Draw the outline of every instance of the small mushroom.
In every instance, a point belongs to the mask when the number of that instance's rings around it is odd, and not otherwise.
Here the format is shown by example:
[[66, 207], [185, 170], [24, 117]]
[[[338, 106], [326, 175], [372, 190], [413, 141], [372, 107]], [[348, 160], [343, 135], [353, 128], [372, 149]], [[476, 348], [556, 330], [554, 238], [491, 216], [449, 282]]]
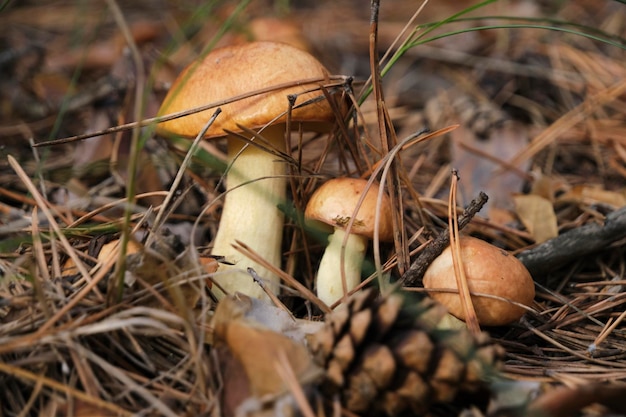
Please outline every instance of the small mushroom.
[[[512, 303], [510, 301], [526, 306], [531, 306], [535, 295], [534, 283], [530, 274], [523, 264], [515, 257], [504, 250], [477, 238], [464, 236], [460, 238], [461, 257], [469, 289], [472, 294], [471, 299], [477, 315], [479, 323], [486, 326], [495, 326], [506, 325], [519, 319], [527, 311], [522, 307]], [[451, 248], [447, 247], [430, 265], [423, 278], [423, 284], [426, 289], [445, 289], [458, 291], [454, 269]], [[461, 320], [465, 319], [464, 310], [458, 293], [452, 292], [430, 291], [431, 297], [445, 305], [450, 313]], [[502, 299], [481, 296], [481, 294], [495, 296]]]
[[[266, 282], [268, 288], [274, 293], [279, 293], [278, 277], [266, 268], [242, 255], [232, 246], [239, 239], [275, 268], [280, 269], [284, 218], [277, 206], [285, 200], [286, 188], [286, 166], [279, 154], [286, 152], [286, 123], [290, 96], [297, 96], [296, 105], [312, 101], [304, 106], [294, 107], [290, 115], [290, 128], [305, 131], [328, 131], [335, 119], [331, 106], [320, 91], [313, 91], [329, 79], [329, 73], [315, 58], [306, 52], [285, 44], [270, 42], [254, 42], [216, 49], [184, 70], [171, 88], [158, 113], [164, 115], [194, 108], [275, 86], [280, 88], [220, 106], [222, 112], [206, 132], [205, 139], [227, 137], [230, 167], [226, 179], [227, 190], [218, 230], [213, 243], [213, 254], [222, 256], [236, 267], [221, 265], [214, 279], [228, 293], [240, 292], [256, 298], [267, 297], [246, 271], [252, 267]], [[159, 124], [158, 133], [168, 136], [196, 137], [215, 111], [208, 110]], [[243, 130], [240, 126], [257, 131], [267, 142], [261, 143]], [[270, 150], [247, 144], [236, 134], [241, 134]], [[214, 289], [218, 297], [225, 295], [218, 289]]]
[[[361, 281], [361, 268], [368, 245], [368, 240], [373, 238], [376, 225], [376, 209], [380, 210], [378, 218], [379, 241], [389, 241], [393, 239], [393, 229], [391, 215], [391, 204], [388, 196], [384, 192], [381, 204], [377, 207], [379, 185], [374, 182], [366, 192], [367, 179], [337, 178], [328, 181], [315, 191], [311, 197], [305, 211], [305, 217], [308, 221], [319, 222], [332, 227], [333, 231], [328, 240], [328, 244], [319, 265], [316, 281], [317, 296], [329, 306], [345, 296], [341, 266], [343, 260], [346, 291], [352, 291]], [[346, 230], [357, 207], [358, 211], [350, 229]], [[345, 251], [341, 251], [346, 232], [348, 234]], [[367, 192], [360, 206], [358, 205], [361, 195]]]

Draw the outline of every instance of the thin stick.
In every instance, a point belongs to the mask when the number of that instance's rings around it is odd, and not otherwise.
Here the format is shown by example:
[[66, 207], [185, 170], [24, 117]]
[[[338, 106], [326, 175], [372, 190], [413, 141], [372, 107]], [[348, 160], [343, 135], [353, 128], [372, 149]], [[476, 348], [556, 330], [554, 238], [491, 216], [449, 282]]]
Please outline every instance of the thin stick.
[[31, 146], [36, 147], [44, 147], [51, 146], [79, 141], [98, 136], [140, 128], [186, 116], [200, 112], [216, 108], [232, 102], [273, 91], [301, 85], [315, 84], [330, 80], [331, 83], [324, 86], [329, 87], [337, 85], [343, 85], [349, 77], [334, 75], [324, 79], [320, 78], [305, 79], [294, 82], [290, 82], [272, 86], [236, 96], [194, 108], [166, 115], [146, 119], [104, 129], [100, 131], [83, 134], [50, 141], [36, 143]]
[[44, 291], [44, 283], [51, 282], [44, 251], [39, 226], [37, 211], [37, 206], [35, 205], [32, 211], [32, 226], [33, 252], [36, 262], [36, 266], [38, 270], [35, 274], [32, 281], [36, 296], [39, 300], [39, 304], [45, 317], [48, 318], [52, 315]]
[[[372, 86], [376, 104], [379, 135], [384, 156], [397, 145], [397, 139], [393, 124], [388, 112], [382, 87], [382, 77], [380, 69], [380, 60], [378, 56], [378, 23], [380, 4], [380, 0], [372, 0], [371, 5], [369, 55]], [[390, 161], [388, 194], [392, 208], [393, 239], [397, 260], [397, 267], [401, 274], [405, 272], [409, 264], [408, 249], [406, 231], [402, 224], [403, 203], [402, 198], [402, 193], [399, 175], [399, 160], [395, 158]]]
[[516, 256], [524, 264], [536, 281], [544, 284], [549, 272], [586, 255], [605, 249], [614, 242], [626, 237], [626, 207], [623, 207], [607, 215], [603, 224], [591, 223], [568, 231], [533, 248], [520, 253]]
[[281, 309], [287, 313], [295, 323], [296, 319], [292, 312], [280, 300], [267, 286], [264, 279], [260, 276], [258, 274], [252, 267], [248, 267], [247, 270], [248, 274], [252, 277], [255, 283], [261, 287], [261, 288], [266, 294], [274, 304], [277, 307]]
[[236, 250], [253, 260], [277, 275], [289, 285], [298, 291], [307, 299], [320, 308], [326, 314], [331, 312], [331, 309], [310, 290], [298, 281], [283, 271], [277, 268], [258, 255], [256, 252], [243, 242], [237, 240], [234, 246]]
[[285, 351], [281, 349], [277, 351], [277, 358], [275, 362], [275, 369], [278, 374], [285, 383], [285, 384], [291, 392], [301, 412], [304, 417], [314, 417], [316, 416], [309, 402], [289, 360]]
[[[443, 252], [450, 242], [449, 232], [446, 228], [428, 245], [415, 260], [405, 274], [400, 278], [399, 282], [404, 286], [417, 286], [420, 282], [426, 270], [432, 261]], [[478, 197], [472, 200], [458, 219], [458, 227], [461, 231], [481, 209], [487, 201], [488, 197], [484, 192], [480, 192]]]
[[[176, 190], [182, 181], [185, 172], [189, 165], [194, 154], [200, 143], [203, 139], [206, 132], [214, 122], [221, 112], [221, 108], [217, 108], [212, 116], [203, 127], [192, 143], [187, 152], [164, 200], [154, 222], [154, 230], [158, 229], [164, 219], [165, 214], [169, 205], [176, 194]], [[146, 246], [150, 246], [153, 237], [149, 237]]]

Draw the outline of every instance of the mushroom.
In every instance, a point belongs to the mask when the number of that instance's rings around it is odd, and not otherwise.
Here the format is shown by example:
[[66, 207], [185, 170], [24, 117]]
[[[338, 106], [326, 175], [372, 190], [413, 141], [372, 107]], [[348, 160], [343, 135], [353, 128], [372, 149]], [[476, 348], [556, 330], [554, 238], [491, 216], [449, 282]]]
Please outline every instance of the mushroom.
[[[320, 91], [311, 91], [329, 79], [329, 73], [315, 58], [306, 52], [285, 44], [269, 42], [253, 42], [216, 49], [200, 60], [189, 65], [174, 82], [159, 111], [160, 116], [194, 108], [276, 86], [281, 88], [234, 101], [220, 106], [222, 111], [207, 131], [205, 138], [227, 137], [228, 156], [230, 164], [226, 179], [227, 190], [218, 230], [213, 243], [212, 254], [222, 256], [235, 267], [221, 265], [214, 279], [228, 294], [237, 291], [256, 298], [267, 298], [262, 288], [254, 283], [247, 269], [252, 268], [266, 281], [267, 287], [277, 295], [279, 288], [279, 278], [267, 269], [240, 254], [232, 245], [239, 239], [275, 268], [280, 268], [284, 218], [277, 206], [285, 200], [286, 188], [286, 163], [274, 152], [285, 153], [287, 140], [286, 123], [289, 106], [288, 96], [298, 96], [296, 105], [312, 101], [302, 106], [293, 108], [290, 115], [290, 128], [306, 131], [327, 131], [336, 118], [331, 107]], [[196, 137], [213, 114], [213, 109], [164, 122], [158, 126], [157, 133], [166, 136]], [[271, 151], [244, 142], [235, 133], [243, 134], [250, 140]], [[250, 129], [255, 130], [266, 142], [260, 143], [258, 139], [249, 135]], [[224, 294], [214, 287], [217, 296], [221, 298]]]
[[[479, 323], [486, 326], [495, 326], [506, 325], [519, 319], [527, 310], [519, 305], [528, 306], [532, 304], [535, 294], [534, 283], [530, 274], [523, 264], [515, 257], [506, 251], [477, 238], [464, 236], [460, 238], [461, 258], [469, 289], [472, 294], [471, 298]], [[451, 248], [447, 247], [430, 265], [423, 277], [423, 284], [426, 289], [443, 289], [458, 290], [454, 269]], [[458, 293], [430, 291], [431, 297], [445, 305], [450, 313], [461, 320], [465, 319], [464, 310]], [[499, 298], [485, 297], [481, 295], [495, 296]], [[521, 304], [516, 305], [509, 301]]]
[[[305, 218], [313, 224], [329, 225], [334, 229], [328, 240], [328, 244], [319, 265], [316, 281], [317, 296], [328, 305], [332, 305], [345, 295], [342, 276], [345, 276], [345, 291], [351, 291], [361, 282], [361, 270], [369, 239], [373, 238], [376, 226], [376, 211], [380, 209], [378, 217], [378, 236], [380, 241], [389, 241], [393, 239], [393, 228], [391, 214], [391, 204], [388, 196], [384, 192], [381, 204], [377, 207], [379, 184], [373, 183], [366, 191], [367, 179], [339, 178], [327, 181], [313, 193], [305, 210]], [[350, 229], [346, 230], [357, 207], [358, 211]], [[344, 252], [342, 248], [346, 232], [348, 234]], [[359, 207], [359, 201], [365, 191], [366, 194]], [[343, 256], [344, 274], [341, 269]]]

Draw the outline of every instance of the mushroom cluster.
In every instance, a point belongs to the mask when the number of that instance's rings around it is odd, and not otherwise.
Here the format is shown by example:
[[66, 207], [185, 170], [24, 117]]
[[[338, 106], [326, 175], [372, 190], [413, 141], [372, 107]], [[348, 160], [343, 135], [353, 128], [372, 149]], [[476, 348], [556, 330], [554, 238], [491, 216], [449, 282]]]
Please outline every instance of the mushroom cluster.
[[350, 178], [336, 178], [326, 182], [313, 193], [305, 210], [305, 217], [312, 226], [316, 224], [332, 228], [332, 233], [328, 239], [328, 244], [321, 259], [316, 278], [317, 296], [329, 306], [333, 304], [361, 283], [361, 270], [367, 247], [368, 240], [373, 238], [377, 229], [379, 241], [389, 241], [393, 239], [393, 230], [390, 199], [387, 194], [382, 193], [382, 200], [378, 203], [379, 187], [378, 183], [373, 183], [368, 187], [368, 181], [364, 179]]
[[[229, 294], [238, 291], [255, 298], [267, 298], [248, 272], [248, 268], [253, 268], [274, 294], [279, 293], [278, 277], [268, 269], [240, 254], [233, 246], [238, 239], [277, 269], [281, 266], [281, 250], [284, 218], [278, 207], [286, 198], [286, 163], [281, 157], [286, 151], [289, 138], [287, 119], [290, 128], [302, 131], [327, 131], [336, 118], [332, 107], [318, 87], [329, 80], [329, 72], [309, 53], [285, 44], [270, 42], [254, 42], [215, 49], [200, 60], [191, 64], [179, 75], [162, 104], [159, 115], [166, 115], [242, 96], [261, 90], [265, 92], [220, 105], [222, 111], [206, 133], [205, 138], [227, 137], [229, 165], [226, 180], [226, 194], [218, 230], [213, 243], [213, 254], [222, 256], [235, 267], [221, 265], [214, 281]], [[196, 137], [213, 114], [213, 109], [164, 122], [158, 126], [158, 134], [168, 136]], [[225, 295], [215, 286], [214, 291], [218, 297]], [[296, 97], [295, 106], [290, 104], [289, 97]], [[249, 143], [241, 139], [240, 135], [244, 135]]]
[[[461, 258], [469, 289], [472, 294], [471, 298], [479, 323], [486, 326], [498, 326], [508, 324], [517, 320], [526, 312], [525, 306], [531, 306], [535, 295], [534, 281], [525, 266], [515, 257], [506, 251], [477, 238], [464, 236], [460, 238]], [[459, 296], [451, 248], [447, 247], [430, 265], [423, 277], [423, 284], [433, 298], [445, 305], [450, 313], [461, 320], [465, 320], [465, 312]]]

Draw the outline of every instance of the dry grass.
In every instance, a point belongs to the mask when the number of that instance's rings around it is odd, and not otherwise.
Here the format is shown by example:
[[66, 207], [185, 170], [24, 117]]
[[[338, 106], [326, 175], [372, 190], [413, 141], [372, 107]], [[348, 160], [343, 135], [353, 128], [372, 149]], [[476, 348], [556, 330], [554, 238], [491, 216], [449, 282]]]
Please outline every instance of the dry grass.
[[[0, 271], [0, 415], [218, 415], [222, 382], [214, 351], [210, 349], [214, 303], [208, 284], [211, 274], [201, 262], [219, 223], [222, 144], [201, 143], [201, 158], [185, 158], [185, 146], [169, 144], [152, 134], [150, 128], [116, 131], [83, 141], [32, 149], [32, 142], [77, 136], [151, 118], [176, 73], [213, 39], [229, 16], [236, 23], [217, 44], [233, 42], [248, 21], [276, 5], [251, 4], [242, 12], [227, 1], [203, 15], [215, 18], [201, 24], [191, 5], [173, 6], [154, 17], [148, 0], [114, 14], [106, 6], [83, 9], [82, 2], [59, 2], [54, 6], [15, 6], [0, 18], [3, 34], [0, 128]], [[311, 290], [323, 245], [305, 236], [300, 216], [311, 193], [322, 179], [343, 175], [381, 178], [397, 209], [396, 241], [371, 252], [371, 264], [399, 279], [432, 238], [448, 225], [450, 172], [456, 168], [461, 176], [459, 207], [486, 189], [492, 203], [462, 230], [518, 254], [541, 245], [519, 217], [509, 192], [540, 196], [550, 202], [559, 234], [602, 223], [626, 205], [626, 75], [625, 60], [626, 10], [616, 2], [571, 1], [557, 10], [544, 10], [536, 3], [507, 13], [536, 17], [553, 12], [557, 18], [604, 29], [621, 48], [572, 34], [533, 29], [503, 29], [464, 33], [412, 48], [395, 63], [368, 99], [356, 107], [355, 117], [324, 137], [294, 137], [290, 181], [292, 202], [285, 231], [282, 307], [300, 319], [321, 314]], [[504, 372], [509, 377], [577, 387], [592, 382], [626, 385], [626, 277], [625, 234], [617, 234], [598, 249], [541, 270], [534, 275], [538, 290], [532, 310], [519, 323], [489, 331], [507, 350]], [[309, 8], [293, 3], [290, 18], [301, 26], [311, 49], [337, 74], [358, 76], [347, 94], [355, 105], [372, 69], [387, 64], [370, 60], [369, 8], [348, 0]], [[383, 1], [379, 23], [378, 51], [386, 51], [416, 10], [408, 0], [393, 10]], [[463, 8], [448, 9], [428, 4], [416, 22], [445, 18]], [[97, 258], [101, 245], [121, 235], [123, 249], [103, 259]], [[464, 30], [494, 19], [458, 22], [440, 30]], [[124, 257], [127, 239], [141, 240], [139, 254]], [[482, 16], [502, 14], [499, 2], [475, 13]], [[130, 160], [142, 168], [136, 177], [127, 173]], [[71, 259], [77, 271], [64, 272], [66, 259]], [[133, 144], [146, 139], [143, 151]], [[132, 38], [130, 53], [122, 48]], [[424, 128], [436, 133], [415, 135]]]

